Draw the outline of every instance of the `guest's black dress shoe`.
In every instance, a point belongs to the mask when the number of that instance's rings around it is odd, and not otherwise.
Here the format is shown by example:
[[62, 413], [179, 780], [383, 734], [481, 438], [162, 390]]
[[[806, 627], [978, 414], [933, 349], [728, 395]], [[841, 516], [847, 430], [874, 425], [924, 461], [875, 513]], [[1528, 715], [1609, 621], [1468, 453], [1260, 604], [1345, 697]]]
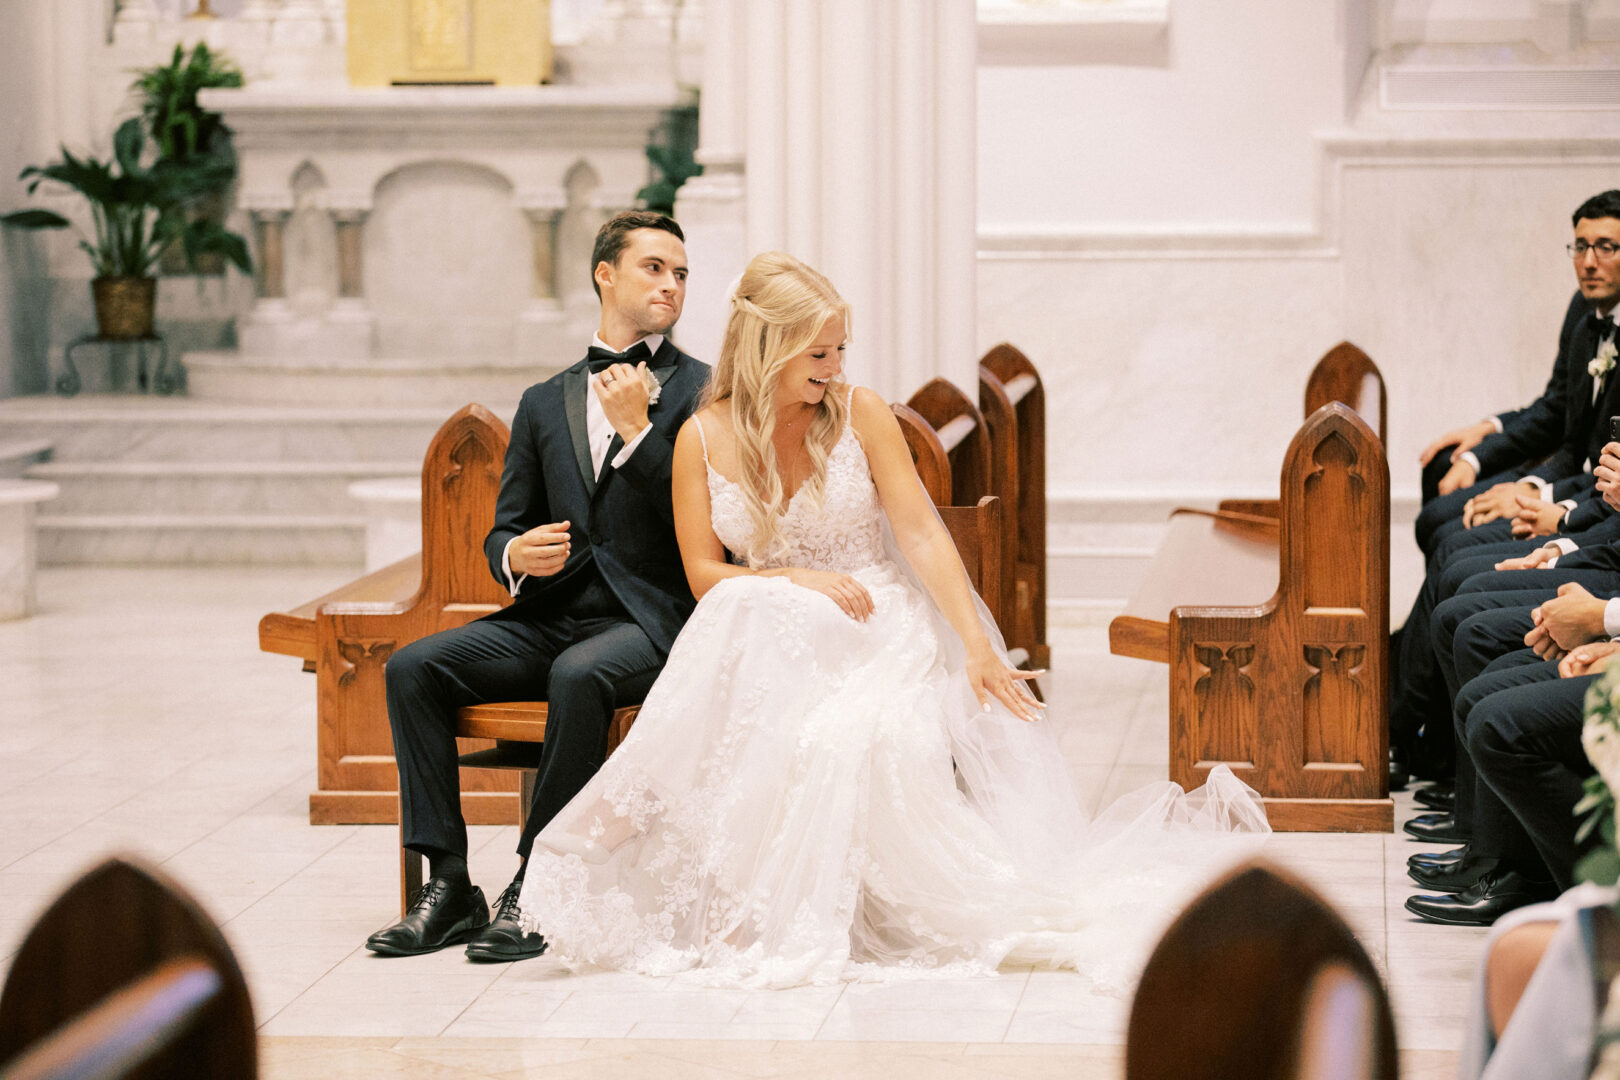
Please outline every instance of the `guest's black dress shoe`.
[[1416, 839], [1428, 842], [1466, 842], [1470, 837], [1460, 829], [1453, 813], [1432, 813], [1418, 816], [1405, 822], [1403, 826], [1404, 831]]
[[1408, 876], [1421, 887], [1439, 892], [1459, 893], [1472, 886], [1496, 869], [1499, 860], [1492, 858], [1466, 856], [1456, 861], [1436, 866], [1409, 867]]
[[526, 959], [538, 956], [548, 947], [539, 933], [524, 933], [520, 926], [518, 901], [522, 882], [519, 878], [512, 882], [498, 898], [494, 919], [466, 944], [466, 955], [469, 960], [477, 962], [506, 962]]
[[1424, 920], [1449, 925], [1474, 926], [1489, 926], [1506, 913], [1531, 904], [1557, 898], [1558, 890], [1553, 882], [1533, 880], [1516, 871], [1497, 868], [1457, 895], [1414, 895], [1405, 902], [1406, 909]]
[[1405, 790], [1410, 779], [1409, 773], [1399, 758], [1395, 757], [1392, 753], [1388, 763], [1389, 775], [1389, 788], [1390, 792]]
[[1410, 855], [1408, 859], [1409, 869], [1420, 869], [1431, 870], [1446, 866], [1453, 865], [1470, 854], [1470, 848], [1466, 845], [1442, 852], [1420, 852]]
[[489, 909], [481, 889], [471, 885], [460, 886], [447, 879], [434, 877], [428, 880], [415, 898], [407, 915], [399, 922], [373, 935], [367, 940], [366, 947], [379, 955], [392, 956], [416, 955], [433, 952], [466, 939], [489, 923]]
[[1455, 806], [1455, 794], [1453, 790], [1431, 786], [1414, 790], [1414, 800], [1419, 804], [1430, 809], [1445, 813], [1453, 813]]

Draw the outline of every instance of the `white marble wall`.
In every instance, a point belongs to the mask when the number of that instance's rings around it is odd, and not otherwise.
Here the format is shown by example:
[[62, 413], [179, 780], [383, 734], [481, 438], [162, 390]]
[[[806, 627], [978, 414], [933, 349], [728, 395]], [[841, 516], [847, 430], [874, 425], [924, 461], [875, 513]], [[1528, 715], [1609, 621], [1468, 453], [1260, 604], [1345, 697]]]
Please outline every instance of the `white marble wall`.
[[[14, 180], [24, 166], [36, 162], [42, 146], [41, 115], [47, 104], [45, 73], [50, 53], [46, 45], [51, 13], [49, 6], [33, 4], [0, 4], [0, 100], [8, 104], [0, 113], [0, 213], [22, 208], [25, 200], [23, 186]], [[45, 247], [40, 236], [6, 230], [0, 232], [0, 397], [43, 390], [47, 386], [44, 265]]]

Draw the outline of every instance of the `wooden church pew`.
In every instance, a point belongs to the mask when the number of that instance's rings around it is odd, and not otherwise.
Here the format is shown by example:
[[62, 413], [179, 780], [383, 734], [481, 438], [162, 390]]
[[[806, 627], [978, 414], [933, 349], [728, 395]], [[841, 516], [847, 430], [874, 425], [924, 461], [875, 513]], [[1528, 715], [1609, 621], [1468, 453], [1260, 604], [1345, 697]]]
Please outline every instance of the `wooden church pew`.
[[1394, 1018], [1377, 968], [1346, 922], [1318, 894], [1286, 872], [1258, 860], [1241, 866], [1205, 890], [1168, 928], [1143, 969], [1132, 1003], [1125, 1044], [1124, 1080], [1174, 1080], [1234, 1076], [1307, 1080], [1395, 1080], [1399, 1073]]
[[113, 858], [86, 873], [46, 910], [24, 939], [11, 964], [0, 999], [0, 1074], [10, 1080], [80, 1077], [184, 1078], [206, 1076], [250, 1079], [257, 1075], [256, 1029], [247, 985], [230, 948], [213, 922], [183, 890], [149, 867]]
[[[1347, 341], [1341, 341], [1322, 356], [1314, 367], [1306, 383], [1303, 416], [1308, 417], [1324, 405], [1334, 401], [1343, 403], [1360, 416], [1370, 427], [1374, 425], [1380, 443], [1387, 445], [1387, 390], [1378, 366], [1358, 347]], [[1255, 500], [1229, 499], [1220, 501], [1219, 510], [1276, 518], [1278, 511], [1276, 500]]]
[[[427, 634], [468, 622], [511, 601], [489, 572], [481, 544], [492, 516], [508, 434], [507, 426], [481, 406], [469, 405], [445, 423], [428, 449], [423, 468], [423, 552], [298, 607], [264, 616], [260, 623], [261, 650], [299, 657], [317, 677], [318, 787], [310, 796], [311, 823], [398, 823], [397, 780], [383, 684], [383, 665], [396, 649]], [[470, 824], [507, 824], [520, 819], [523, 770], [531, 765], [534, 752], [510, 745], [538, 741], [544, 732], [545, 703], [509, 701], [462, 709], [460, 749], [468, 772], [463, 775], [462, 812]], [[941, 507], [941, 514], [961, 550], [977, 588], [1000, 592], [1001, 535], [991, 544], [983, 533], [991, 524], [1002, 530], [1000, 501], [979, 499], [971, 507]], [[616, 713], [614, 742], [627, 731], [636, 709]], [[999, 563], [993, 569], [979, 564], [987, 550]], [[940, 449], [940, 460], [949, 468], [947, 451]], [[411, 879], [412, 868], [402, 867], [402, 878]]]
[[1001, 411], [986, 402], [1003, 396], [1013, 412], [1016, 467], [1015, 492], [1008, 496], [1009, 533], [1016, 547], [1012, 555], [1012, 586], [1014, 613], [1010, 626], [1009, 643], [1028, 651], [1033, 668], [1050, 667], [1050, 649], [1047, 643], [1046, 472], [1045, 405], [1044, 386], [1034, 364], [1017, 348], [1004, 342], [990, 349], [981, 359], [980, 405], [990, 426], [994, 443]]
[[[318, 783], [309, 800], [311, 824], [397, 823], [397, 775], [384, 693], [383, 666], [395, 650], [430, 633], [467, 623], [511, 601], [490, 573], [481, 544], [493, 515], [509, 430], [495, 414], [475, 403], [457, 412], [441, 428], [430, 444], [423, 466], [423, 551], [299, 607], [266, 615], [260, 621], [260, 648], [300, 658], [317, 679]], [[468, 824], [506, 824], [516, 819], [518, 778], [502, 772], [478, 769], [463, 776], [462, 809]], [[463, 753], [490, 748], [489, 740], [463, 740]]]
[[1306, 831], [1390, 831], [1394, 806], [1388, 795], [1387, 728], [1389, 533], [1388, 471], [1381, 441], [1357, 413], [1336, 401], [1314, 411], [1292, 440], [1283, 464], [1277, 517], [1178, 510], [1138, 592], [1110, 626], [1111, 652], [1168, 663], [1170, 684], [1170, 778], [1190, 788], [1202, 784], [1210, 769], [1222, 762], [1262, 794], [1274, 828]]

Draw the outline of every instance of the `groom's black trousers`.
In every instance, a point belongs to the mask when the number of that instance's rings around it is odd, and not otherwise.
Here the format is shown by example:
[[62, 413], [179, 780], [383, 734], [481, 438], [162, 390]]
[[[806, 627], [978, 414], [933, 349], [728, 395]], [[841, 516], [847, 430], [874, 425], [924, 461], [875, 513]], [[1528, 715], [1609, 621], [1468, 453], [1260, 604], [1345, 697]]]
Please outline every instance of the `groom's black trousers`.
[[492, 701], [545, 699], [548, 703], [545, 740], [531, 809], [517, 851], [525, 859], [539, 830], [592, 778], [604, 762], [613, 709], [642, 701], [666, 659], [593, 570], [568, 598], [550, 596], [419, 640], [393, 654], [385, 668], [388, 710], [401, 786], [404, 845], [412, 850], [467, 855], [467, 833], [461, 810], [455, 731], [460, 707]]

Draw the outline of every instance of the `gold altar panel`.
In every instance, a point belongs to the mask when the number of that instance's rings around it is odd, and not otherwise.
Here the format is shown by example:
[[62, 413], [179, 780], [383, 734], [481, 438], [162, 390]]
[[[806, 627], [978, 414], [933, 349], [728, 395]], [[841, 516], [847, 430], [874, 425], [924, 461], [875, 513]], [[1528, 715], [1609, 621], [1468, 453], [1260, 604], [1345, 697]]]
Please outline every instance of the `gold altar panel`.
[[347, 62], [349, 81], [354, 87], [446, 83], [530, 86], [549, 80], [552, 60], [549, 27], [549, 0], [347, 0]]

